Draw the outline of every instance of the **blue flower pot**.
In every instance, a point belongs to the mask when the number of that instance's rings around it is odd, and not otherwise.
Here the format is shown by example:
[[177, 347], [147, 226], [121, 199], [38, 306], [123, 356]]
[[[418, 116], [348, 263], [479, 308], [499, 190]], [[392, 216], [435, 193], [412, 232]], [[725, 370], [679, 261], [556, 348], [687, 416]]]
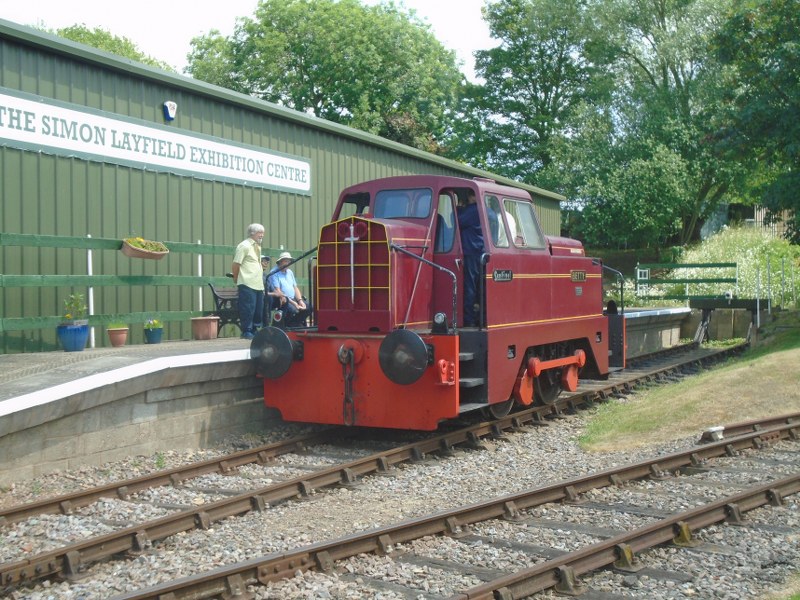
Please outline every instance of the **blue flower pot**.
[[57, 327], [57, 335], [60, 343], [65, 351], [69, 352], [84, 351], [89, 335], [89, 326], [85, 324], [78, 325], [74, 324], [62, 324]]
[[145, 340], [147, 344], [157, 344], [161, 342], [163, 332], [163, 328], [158, 328], [154, 329], [144, 329]]

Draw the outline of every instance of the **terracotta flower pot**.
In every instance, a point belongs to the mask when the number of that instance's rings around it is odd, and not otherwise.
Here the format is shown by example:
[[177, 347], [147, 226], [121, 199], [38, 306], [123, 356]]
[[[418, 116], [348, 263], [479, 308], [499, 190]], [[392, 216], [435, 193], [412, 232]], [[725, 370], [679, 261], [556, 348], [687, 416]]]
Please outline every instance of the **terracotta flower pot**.
[[107, 333], [110, 341], [113, 347], [119, 347], [125, 345], [128, 336], [129, 328], [125, 327], [126, 328], [111, 328], [107, 329]]
[[218, 327], [219, 317], [215, 316], [207, 316], [203, 317], [195, 317], [191, 319], [192, 327], [193, 339], [198, 340], [207, 340], [216, 338], [218, 333]]

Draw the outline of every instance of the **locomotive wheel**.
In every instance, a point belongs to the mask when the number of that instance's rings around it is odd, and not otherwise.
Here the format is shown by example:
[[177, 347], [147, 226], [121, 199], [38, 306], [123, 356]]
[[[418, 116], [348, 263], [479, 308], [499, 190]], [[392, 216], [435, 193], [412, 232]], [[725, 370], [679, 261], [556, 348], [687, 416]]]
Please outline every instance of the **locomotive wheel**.
[[[534, 381], [534, 397], [537, 404], [544, 405], [550, 405], [554, 403], [562, 391], [561, 383], [562, 371], [560, 368], [544, 370]], [[561, 343], [553, 344], [539, 347], [537, 353], [541, 360], [545, 361], [562, 357], [567, 356], [571, 353], [571, 345], [562, 341]]]
[[561, 369], [552, 369], [543, 372], [539, 377], [535, 378], [535, 391], [534, 393], [537, 403], [544, 405], [550, 405], [554, 403], [560, 394], [562, 390], [560, 381], [561, 377]]
[[509, 414], [514, 404], [514, 400], [513, 398], [503, 402], [490, 404], [484, 411], [491, 417], [495, 419], [501, 419]]

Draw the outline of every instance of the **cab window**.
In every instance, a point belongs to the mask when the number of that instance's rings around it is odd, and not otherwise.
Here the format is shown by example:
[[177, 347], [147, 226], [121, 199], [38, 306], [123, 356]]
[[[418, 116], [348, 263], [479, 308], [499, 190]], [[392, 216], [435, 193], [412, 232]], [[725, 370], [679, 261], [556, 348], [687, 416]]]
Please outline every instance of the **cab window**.
[[437, 210], [435, 239], [434, 250], [435, 253], [446, 253], [451, 251], [453, 247], [455, 235], [455, 223], [456, 217], [453, 208], [453, 196], [449, 193], [443, 191], [440, 195]]
[[508, 247], [509, 245], [507, 234], [503, 220], [501, 204], [499, 200], [496, 196], [490, 194], [486, 194], [485, 199], [488, 221], [492, 242], [495, 247]]
[[[515, 224], [512, 239], [517, 247], [538, 248], [545, 248], [545, 241], [538, 224], [532, 203], [526, 201], [522, 201], [510, 199], [505, 199], [504, 203], [507, 211], [507, 215], [514, 219]], [[512, 225], [509, 218], [509, 226]]]
[[432, 191], [428, 189], [408, 189], [404, 190], [382, 190], [376, 194], [374, 205], [374, 217], [387, 219], [398, 218], [426, 218], [430, 213], [432, 201]]
[[368, 214], [370, 198], [369, 194], [364, 192], [350, 194], [344, 197], [342, 204], [338, 213], [333, 219], [336, 220], [356, 215]]

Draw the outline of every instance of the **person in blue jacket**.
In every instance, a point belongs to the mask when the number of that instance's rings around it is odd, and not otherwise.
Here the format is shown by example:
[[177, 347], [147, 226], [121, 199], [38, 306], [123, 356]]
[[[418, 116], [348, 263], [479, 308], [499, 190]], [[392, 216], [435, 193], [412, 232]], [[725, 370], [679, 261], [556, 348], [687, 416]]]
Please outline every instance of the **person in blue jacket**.
[[284, 311], [287, 326], [297, 326], [305, 324], [306, 320], [310, 316], [310, 311], [300, 291], [293, 272], [288, 267], [292, 260], [290, 252], [282, 252], [278, 258], [276, 268], [271, 271], [267, 278], [267, 296], [274, 298], [274, 306]]
[[464, 327], [473, 327], [478, 325], [478, 316], [476, 310], [476, 306], [481, 270], [481, 256], [485, 249], [476, 196], [474, 190], [468, 190], [465, 203], [458, 205], [457, 212], [464, 263], [463, 297], [464, 303]]

